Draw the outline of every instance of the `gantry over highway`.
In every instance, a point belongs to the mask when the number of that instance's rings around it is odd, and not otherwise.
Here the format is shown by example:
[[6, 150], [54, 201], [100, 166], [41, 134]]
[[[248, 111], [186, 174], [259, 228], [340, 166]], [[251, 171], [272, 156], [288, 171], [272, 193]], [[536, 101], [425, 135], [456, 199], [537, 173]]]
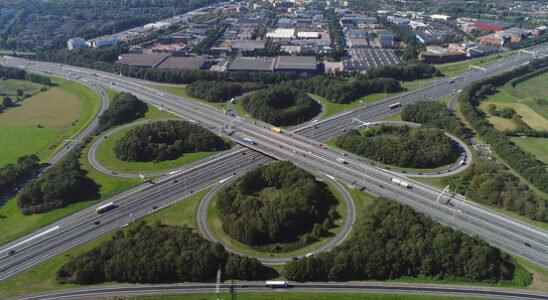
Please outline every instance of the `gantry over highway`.
[[[325, 147], [322, 142], [354, 126], [352, 118], [368, 121], [377, 121], [400, 110], [401, 105], [422, 101], [433, 101], [442, 96], [454, 94], [471, 82], [523, 65], [534, 58], [528, 54], [517, 54], [482, 70], [471, 70], [458, 77], [438, 80], [426, 88], [393, 97], [366, 107], [359, 108], [286, 133], [276, 133], [266, 126], [258, 125], [248, 120], [227, 115], [206, 105], [159, 91], [149, 86], [143, 81], [88, 69], [49, 63], [29, 61], [15, 58], [3, 58], [2, 64], [13, 67], [25, 68], [29, 71], [59, 76], [67, 76], [76, 80], [134, 94], [142, 100], [171, 112], [178, 116], [230, 137], [234, 141], [257, 152], [240, 149], [184, 171], [161, 178], [154, 184], [148, 183], [104, 202], [116, 201], [119, 207], [107, 214], [99, 216], [90, 208], [61, 220], [42, 230], [0, 248], [0, 280], [7, 278], [67, 249], [100, 236], [152, 211], [154, 207], [164, 206], [216, 183], [220, 180], [267, 162], [273, 158], [290, 161], [311, 172], [327, 175], [349, 184], [363, 187], [372, 193], [408, 205], [442, 223], [479, 237], [491, 244], [511, 254], [523, 257], [539, 265], [548, 267], [548, 233], [508, 218], [482, 206], [467, 201], [460, 195], [442, 193], [437, 189], [365, 163], [351, 155], [345, 157], [345, 163], [336, 160], [342, 155]], [[546, 47], [537, 47], [533, 50], [541, 54], [548, 53]], [[101, 225], [94, 226], [93, 221], [101, 219]], [[8, 250], [15, 250], [14, 255], [8, 255]], [[406, 181], [407, 185], [394, 183]]]

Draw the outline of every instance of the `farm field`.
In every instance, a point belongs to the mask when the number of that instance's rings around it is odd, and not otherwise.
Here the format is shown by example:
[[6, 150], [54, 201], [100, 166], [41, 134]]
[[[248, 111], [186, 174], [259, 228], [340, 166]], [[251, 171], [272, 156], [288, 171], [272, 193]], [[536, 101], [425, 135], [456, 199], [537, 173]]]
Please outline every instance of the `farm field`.
[[64, 140], [76, 134], [90, 122], [100, 106], [100, 98], [92, 91], [82, 85], [58, 79], [54, 79], [57, 86], [51, 88], [47, 91], [38, 93], [22, 102], [20, 106], [9, 109], [0, 114], [0, 139], [3, 147], [0, 148], [0, 166], [8, 163], [15, 162], [18, 157], [28, 154], [37, 154], [44, 162]]

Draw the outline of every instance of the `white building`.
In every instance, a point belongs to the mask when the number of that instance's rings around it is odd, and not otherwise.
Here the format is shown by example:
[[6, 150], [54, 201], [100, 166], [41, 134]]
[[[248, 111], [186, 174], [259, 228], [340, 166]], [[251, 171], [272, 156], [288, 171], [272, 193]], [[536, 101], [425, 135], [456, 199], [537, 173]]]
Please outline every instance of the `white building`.
[[271, 32], [268, 32], [266, 35], [267, 38], [278, 39], [293, 39], [295, 36], [295, 29], [293, 28], [278, 28]]
[[67, 48], [70, 50], [77, 49], [88, 48], [89, 46], [89, 45], [84, 39], [77, 37], [76, 38], [72, 38], [67, 41]]

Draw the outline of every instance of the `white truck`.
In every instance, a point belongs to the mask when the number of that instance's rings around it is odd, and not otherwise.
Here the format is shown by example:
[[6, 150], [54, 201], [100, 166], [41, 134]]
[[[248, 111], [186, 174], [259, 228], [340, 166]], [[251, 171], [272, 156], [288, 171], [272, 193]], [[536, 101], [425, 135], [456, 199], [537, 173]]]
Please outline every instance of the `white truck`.
[[391, 180], [392, 182], [405, 188], [411, 188], [411, 185], [407, 182], [397, 178], [392, 178]]

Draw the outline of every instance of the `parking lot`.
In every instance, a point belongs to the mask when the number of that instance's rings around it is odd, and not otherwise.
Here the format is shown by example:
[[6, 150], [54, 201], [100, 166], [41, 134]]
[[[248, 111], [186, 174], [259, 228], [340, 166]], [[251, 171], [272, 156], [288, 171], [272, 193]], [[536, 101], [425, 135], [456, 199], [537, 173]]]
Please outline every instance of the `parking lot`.
[[349, 49], [348, 52], [350, 57], [344, 61], [344, 69], [348, 71], [365, 71], [368, 69], [390, 64], [398, 64], [402, 62], [393, 49], [364, 48], [358, 48], [356, 49]]

